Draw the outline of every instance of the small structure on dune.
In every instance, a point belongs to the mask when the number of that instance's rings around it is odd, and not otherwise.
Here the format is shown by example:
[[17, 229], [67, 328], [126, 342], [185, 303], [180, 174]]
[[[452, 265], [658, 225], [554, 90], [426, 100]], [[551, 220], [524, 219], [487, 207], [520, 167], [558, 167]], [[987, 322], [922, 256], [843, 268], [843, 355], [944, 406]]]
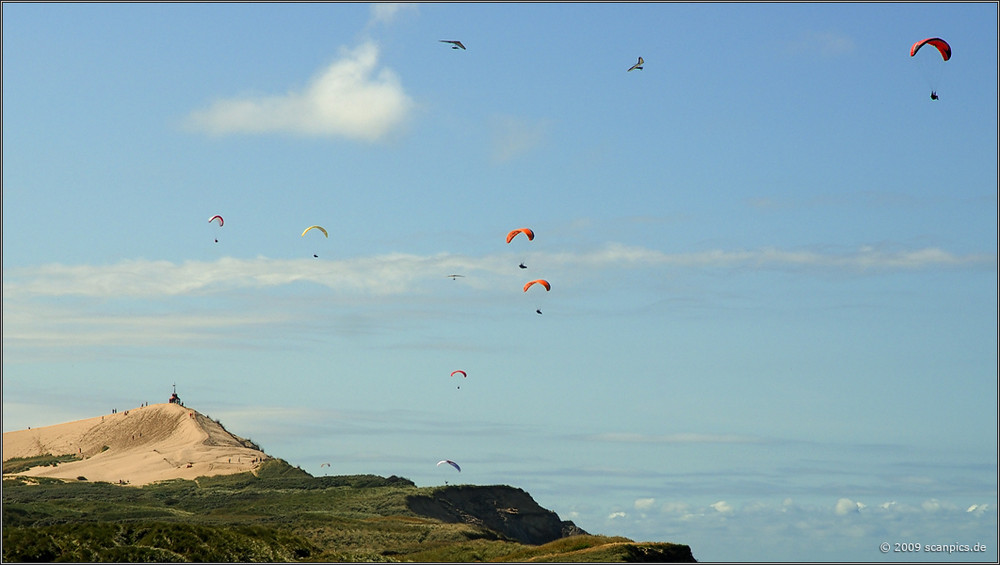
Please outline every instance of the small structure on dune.
[[183, 406], [183, 404], [180, 399], [176, 392], [176, 384], [174, 384], [173, 387], [173, 392], [168, 401], [169, 403], [178, 404]]

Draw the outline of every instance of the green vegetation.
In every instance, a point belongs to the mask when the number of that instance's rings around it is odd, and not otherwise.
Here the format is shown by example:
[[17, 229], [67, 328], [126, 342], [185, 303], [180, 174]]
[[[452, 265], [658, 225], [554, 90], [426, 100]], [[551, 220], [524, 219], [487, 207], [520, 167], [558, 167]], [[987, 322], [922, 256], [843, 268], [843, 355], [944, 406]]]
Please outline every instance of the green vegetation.
[[435, 488], [419, 488], [405, 478], [366, 475], [315, 477], [278, 459], [265, 461], [256, 475], [250, 473], [163, 482], [139, 488], [108, 483], [8, 477], [3, 482], [2, 544], [3, 562], [71, 561], [76, 562], [156, 562], [447, 561], [453, 562], [550, 560], [557, 561], [606, 561], [643, 560], [641, 550], [616, 549], [649, 544], [633, 544], [627, 539], [577, 535], [537, 547], [514, 542], [493, 531], [465, 523], [446, 523], [415, 514], [406, 504], [409, 496], [433, 494]]
[[3, 474], [14, 473], [25, 471], [31, 468], [42, 466], [55, 466], [61, 463], [75, 461], [81, 458], [77, 455], [67, 455], [53, 456], [49, 454], [39, 456], [22, 458], [12, 458], [2, 462], [2, 470]]
[[300, 536], [278, 530], [259, 527], [222, 527], [191, 524], [153, 522], [129, 523], [88, 522], [53, 525], [34, 528], [4, 528], [4, 561], [131, 562], [155, 561], [160, 562], [241, 562], [260, 561], [287, 562], [307, 557], [317, 549]]

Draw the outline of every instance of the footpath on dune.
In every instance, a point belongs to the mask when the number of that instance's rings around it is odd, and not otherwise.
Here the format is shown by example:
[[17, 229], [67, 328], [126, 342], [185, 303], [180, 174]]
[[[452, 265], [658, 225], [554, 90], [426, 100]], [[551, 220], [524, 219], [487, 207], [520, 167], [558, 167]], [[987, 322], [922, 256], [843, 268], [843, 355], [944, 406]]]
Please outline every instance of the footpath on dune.
[[200, 476], [226, 475], [256, 470], [260, 463], [270, 457], [250, 442], [228, 432], [217, 422], [192, 409], [176, 403], [150, 405], [87, 419], [44, 427], [3, 433], [2, 442], [3, 462], [15, 458], [72, 455], [81, 459], [50, 466], [39, 466], [14, 474], [35, 477], [47, 477], [76, 480], [102, 481], [138, 486], [168, 479], [193, 479]]

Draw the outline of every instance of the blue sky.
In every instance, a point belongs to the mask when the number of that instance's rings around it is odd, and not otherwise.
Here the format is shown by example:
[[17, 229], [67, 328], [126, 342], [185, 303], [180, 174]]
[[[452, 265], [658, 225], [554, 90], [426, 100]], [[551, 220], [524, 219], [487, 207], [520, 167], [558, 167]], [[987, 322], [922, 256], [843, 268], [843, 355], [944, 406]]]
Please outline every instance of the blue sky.
[[[53, 424], [166, 399], [174, 382], [186, 403], [309, 472], [397, 474], [424, 484], [512, 484], [590, 532], [690, 544], [698, 560], [995, 560], [997, 556], [997, 5], [993, 4], [3, 4], [3, 431]], [[880, 553], [881, 542], [986, 544], [981, 553]], [[947, 64], [908, 50], [916, 39], [947, 38], [955, 53]], [[504, 243], [508, 230], [530, 226], [537, 237]], [[552, 290], [521, 288], [535, 277], [549, 280]], [[434, 465], [445, 457], [461, 464], [462, 474]], [[329, 238], [301, 231], [314, 223], [329, 229]], [[453, 50], [440, 39], [459, 39], [468, 50]], [[640, 55], [645, 68], [626, 73]]]

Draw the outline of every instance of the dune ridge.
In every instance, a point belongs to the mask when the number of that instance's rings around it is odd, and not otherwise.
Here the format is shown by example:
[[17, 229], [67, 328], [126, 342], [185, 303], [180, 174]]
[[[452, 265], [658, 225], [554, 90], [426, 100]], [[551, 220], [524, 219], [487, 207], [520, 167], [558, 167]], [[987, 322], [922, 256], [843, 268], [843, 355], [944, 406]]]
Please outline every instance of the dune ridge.
[[55, 466], [40, 466], [15, 474], [24, 476], [61, 478], [75, 480], [82, 476], [91, 481], [103, 481], [138, 486], [168, 479], [193, 479], [200, 476], [225, 475], [255, 470], [269, 456], [245, 440], [228, 432], [218, 423], [193, 409], [178, 404], [165, 403], [150, 405], [72, 422], [3, 433], [3, 460], [47, 455], [75, 455], [82, 458], [78, 461], [65, 462]]

